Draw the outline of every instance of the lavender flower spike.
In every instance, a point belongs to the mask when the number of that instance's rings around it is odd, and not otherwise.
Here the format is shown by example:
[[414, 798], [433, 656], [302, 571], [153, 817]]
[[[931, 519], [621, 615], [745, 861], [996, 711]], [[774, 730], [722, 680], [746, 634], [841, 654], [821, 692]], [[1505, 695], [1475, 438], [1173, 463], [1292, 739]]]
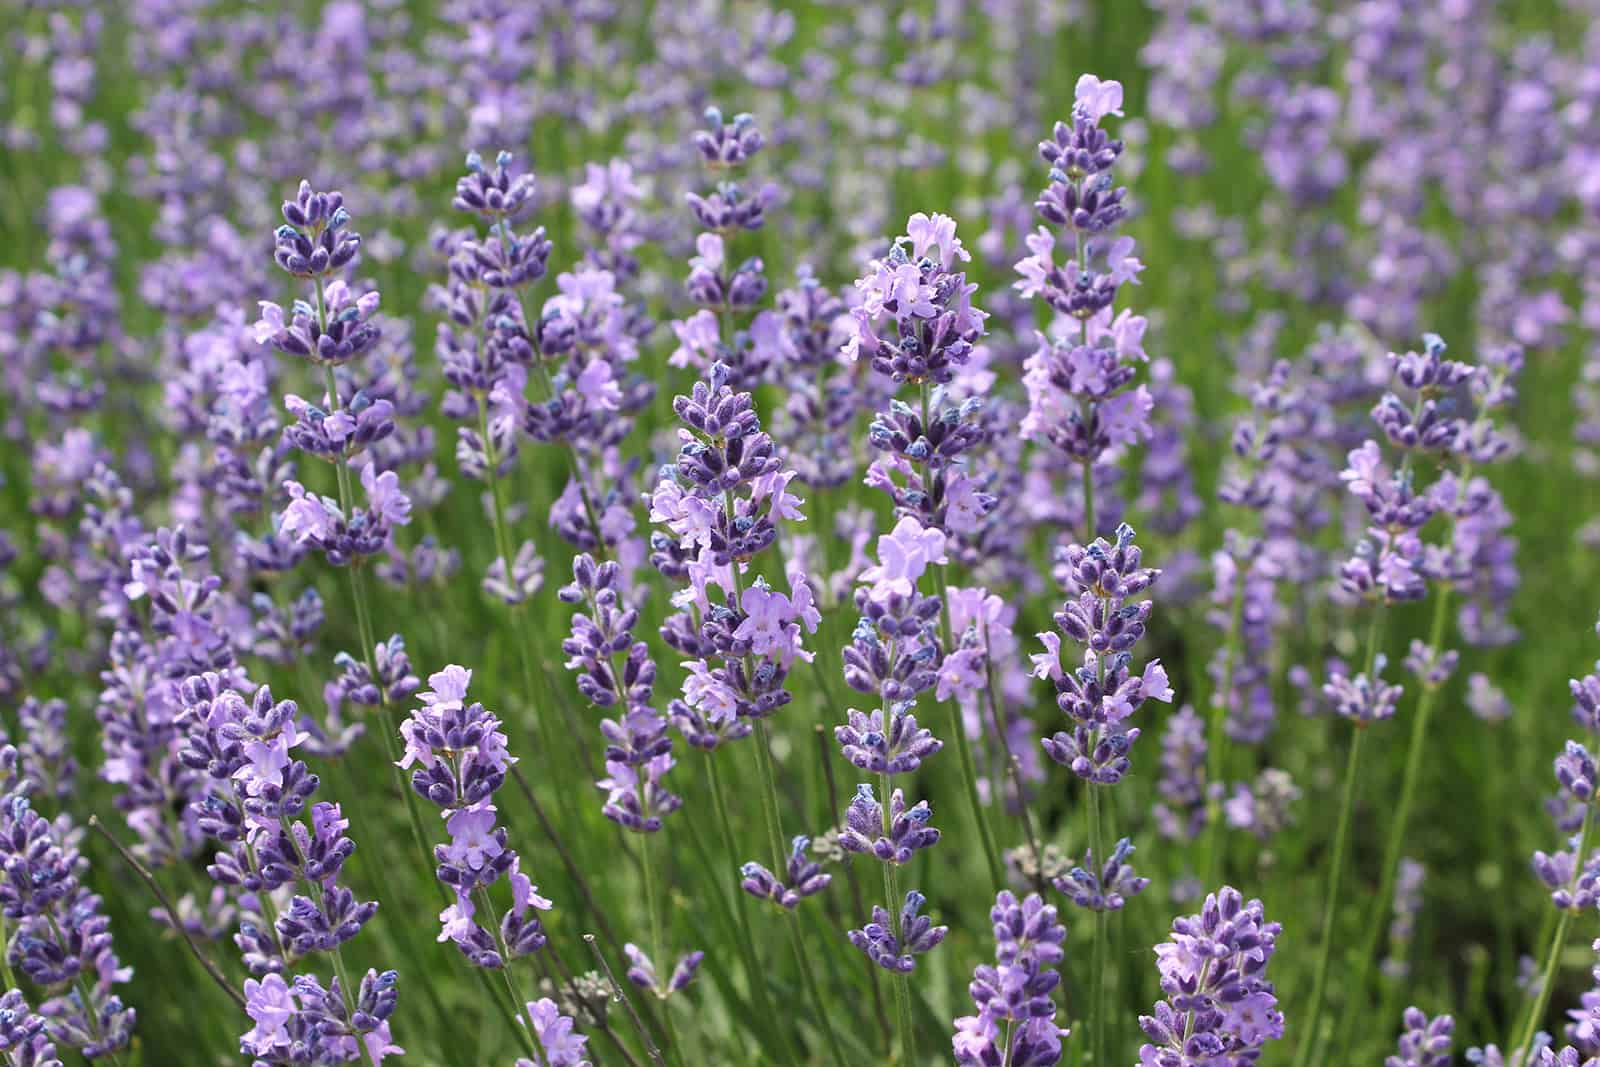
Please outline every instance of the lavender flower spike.
[[1152, 1015], [1140, 1017], [1139, 1024], [1151, 1041], [1140, 1048], [1140, 1067], [1194, 1067], [1198, 1064], [1252, 1062], [1268, 1041], [1283, 1037], [1284, 1021], [1271, 983], [1264, 978], [1281, 925], [1265, 921], [1260, 901], [1247, 901], [1230, 886], [1206, 897], [1201, 913], [1173, 920], [1171, 940], [1155, 947], [1164, 999], [1155, 1005]]
[[1062, 1041], [1070, 1032], [1053, 1022], [1057, 1008], [1052, 996], [1061, 979], [1055, 968], [1063, 958], [1062, 944], [1068, 931], [1057, 919], [1057, 912], [1035, 893], [1020, 903], [1011, 892], [1002, 889], [990, 914], [996, 941], [996, 965], [979, 965], [969, 989], [978, 1013], [956, 1019], [953, 1048], [959, 1067], [1052, 1067], [1062, 1059]]

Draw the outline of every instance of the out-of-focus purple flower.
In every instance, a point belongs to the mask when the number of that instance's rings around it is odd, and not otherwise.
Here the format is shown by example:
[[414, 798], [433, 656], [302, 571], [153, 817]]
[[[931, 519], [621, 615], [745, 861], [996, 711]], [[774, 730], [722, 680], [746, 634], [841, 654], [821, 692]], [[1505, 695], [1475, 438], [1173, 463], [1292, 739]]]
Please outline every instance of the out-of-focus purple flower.
[[1405, 1030], [1399, 1038], [1397, 1054], [1386, 1058], [1384, 1067], [1448, 1067], [1452, 1061], [1451, 1050], [1453, 1041], [1454, 1021], [1450, 1015], [1440, 1015], [1430, 1019], [1419, 1009], [1413, 1006], [1406, 1009], [1403, 1018]]
[[1408, 857], [1402, 857], [1396, 873], [1392, 920], [1389, 927], [1389, 952], [1380, 965], [1380, 970], [1387, 977], [1401, 980], [1410, 974], [1410, 964], [1407, 954], [1415, 933], [1416, 918], [1422, 907], [1422, 888], [1427, 873], [1422, 864]]
[[1385, 657], [1380, 654], [1374, 660], [1374, 678], [1369, 678], [1365, 673], [1350, 677], [1342, 671], [1335, 671], [1323, 687], [1323, 692], [1335, 713], [1363, 728], [1394, 716], [1402, 690], [1401, 686], [1384, 683], [1381, 674], [1386, 664]]
[[1222, 803], [1222, 816], [1229, 827], [1252, 833], [1264, 842], [1294, 823], [1294, 807], [1301, 797], [1301, 791], [1286, 771], [1270, 767], [1262, 769], [1252, 783], [1234, 783], [1232, 793]]
[[[562, 1015], [556, 1003], [547, 997], [535, 1002], [527, 1002], [525, 1008], [534, 1036], [538, 1043], [546, 1067], [589, 1067], [589, 1061], [584, 1058], [584, 1049], [589, 1039], [576, 1031], [574, 1020], [568, 1016]], [[518, 1064], [530, 1064], [528, 1060], [519, 1060]]]
[[623, 946], [630, 965], [626, 975], [634, 984], [663, 998], [686, 987], [694, 978], [704, 957], [704, 952], [694, 951], [682, 956], [663, 984], [650, 957], [636, 945], [630, 943]]

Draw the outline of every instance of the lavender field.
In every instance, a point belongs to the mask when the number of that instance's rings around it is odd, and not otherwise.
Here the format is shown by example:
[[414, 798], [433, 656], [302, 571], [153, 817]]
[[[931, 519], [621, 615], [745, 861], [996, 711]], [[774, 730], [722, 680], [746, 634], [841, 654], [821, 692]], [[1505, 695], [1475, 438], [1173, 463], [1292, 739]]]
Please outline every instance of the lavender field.
[[933, 0], [909, 5], [713, 0], [0, 0], [0, 1067], [273, 1065], [1187, 1067], [1600, 1067], [1600, 5], [1594, 0]]

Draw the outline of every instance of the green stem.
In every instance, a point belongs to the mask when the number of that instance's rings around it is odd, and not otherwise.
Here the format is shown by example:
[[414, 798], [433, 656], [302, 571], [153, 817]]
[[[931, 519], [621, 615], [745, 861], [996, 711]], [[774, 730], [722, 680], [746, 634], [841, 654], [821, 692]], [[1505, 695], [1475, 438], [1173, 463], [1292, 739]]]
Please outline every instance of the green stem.
[[622, 1004], [644, 1047], [653, 1067], [665, 1067], [665, 1062], [661, 1052], [633, 1005], [632, 1000], [626, 996], [616, 981], [609, 963], [599, 949], [593, 934], [584, 934], [583, 938], [605, 975], [611, 991], [610, 1002]]
[[[767, 723], [763, 718], [756, 721], [756, 746], [758, 768], [763, 782], [763, 805], [774, 858], [774, 872], [785, 870], [787, 858], [782, 835], [779, 797]], [[819, 1025], [827, 1040], [835, 1062], [846, 1062], [834, 1028], [822, 1022], [828, 1018], [827, 1006], [821, 996], [796, 922], [788, 922], [791, 941], [803, 982], [813, 1003]]]
[[[1006, 883], [1004, 868], [981, 802], [974, 759], [959, 701], [953, 699], [946, 702], [949, 712], [949, 733], [954, 737], [971, 817], [976, 826], [992, 886], [1003, 887]], [[936, 571], [942, 604], [940, 614], [941, 638], [946, 655], [955, 649], [949, 607], [949, 591], [946, 568], [938, 565]], [[884, 799], [885, 806], [888, 801], [887, 795]]]
[[514, 1014], [512, 1020], [513, 1028], [518, 1032], [527, 1051], [537, 1059], [538, 1053], [538, 1044], [527, 1025], [522, 1022], [528, 1001], [521, 991], [512, 972], [512, 960], [507, 947], [501, 936], [501, 922], [487, 888], [481, 888], [477, 893], [480, 903], [489, 916], [488, 926], [497, 946], [501, 960], [500, 974]]
[[[1110, 933], [1108, 912], [1103, 908], [1095, 912], [1095, 940], [1093, 952], [1093, 985], [1090, 1004], [1090, 1042], [1096, 1067], [1106, 1064], [1104, 1045], [1107, 1014], [1105, 1009], [1107, 961]], [[1087, 807], [1090, 826], [1090, 844], [1093, 854], [1093, 875], [1099, 877], [1103, 871], [1107, 855], [1104, 848], [1104, 827], [1101, 815], [1100, 789], [1090, 781], [1087, 785]]]
[[[950, 721], [949, 731], [954, 737], [971, 815], [977, 829], [992, 884], [999, 887], [1005, 884], [1004, 869], [983, 809], [978, 789], [976, 768], [959, 703], [953, 700], [948, 702]], [[946, 569], [943, 565], [935, 567], [941, 600], [940, 632], [946, 656], [955, 648], [950, 617], [948, 583]], [[925, 379], [920, 384], [921, 415], [924, 434], [929, 430], [931, 415], [931, 383]], [[885, 709], [885, 724], [889, 715]], [[889, 802], [885, 795], [884, 804]]]
[[1091, 544], [1096, 536], [1096, 521], [1092, 463], [1086, 459], [1081, 465], [1082, 471], [1082, 484], [1084, 507], [1085, 537], [1085, 545]]
[[0, 917], [0, 978], [3, 978], [5, 990], [17, 988], [16, 980], [7, 959], [10, 937], [8, 926], [4, 919]]
[[[909, 978], [906, 974], [896, 974], [894, 981], [898, 1020], [897, 1029], [900, 1045], [901, 1060], [908, 1065], [915, 1060], [915, 1024], [912, 1017]], [[898, 866], [891, 861], [882, 863], [884, 888], [891, 931], [899, 944], [902, 933], [900, 917], [903, 903], [899, 882]], [[889, 774], [882, 772], [879, 776], [879, 788], [881, 793], [882, 833], [887, 838], [891, 833], [890, 800], [892, 793]]]
[[1219, 685], [1214, 692], [1208, 732], [1206, 791], [1207, 845], [1204, 854], [1205, 869], [1201, 885], [1207, 892], [1217, 883], [1217, 876], [1222, 869], [1221, 854], [1223, 846], [1221, 800], [1224, 772], [1223, 750], [1227, 740], [1226, 723], [1228, 704], [1232, 694], [1232, 682], [1243, 609], [1244, 576], [1241, 572], [1236, 578], [1237, 583], [1233, 597], [1229, 628], [1226, 636], [1223, 669]]
[[[777, 1021], [769, 995], [766, 976], [760, 966], [750, 925], [746, 896], [741, 887], [734, 893], [739, 949], [743, 957], [751, 991], [765, 1024], [772, 1025]], [[727, 808], [726, 801], [714, 752], [705, 752], [704, 765], [725, 850], [730, 862], [739, 854]], [[787, 1030], [783, 1030], [784, 1045], [792, 1062], [799, 1063], [799, 1057], [791, 1042]]]
[[[102, 836], [151, 891], [166, 914], [173, 929], [183, 940], [196, 960], [218, 986], [242, 1011], [245, 1007], [245, 999], [210, 958], [204, 954], [183, 922], [169, 897], [151, 871], [134, 856], [94, 815], [89, 815], [88, 827]], [[9, 966], [5, 961], [5, 949], [8, 943], [4, 920], [0, 918], [0, 971], [4, 976], [7, 989], [15, 988], [15, 981]]]
[[[819, 755], [826, 784], [832, 826], [836, 828], [843, 825], [838, 799], [837, 785], [831, 762], [831, 744], [824, 727], [819, 722], [814, 728], [819, 745]], [[887, 1055], [893, 1053], [893, 1043], [891, 1025], [882, 997], [879, 968], [869, 961], [866, 966], [873, 1000], [873, 1015], [879, 1026]], [[865, 915], [866, 911], [854, 863], [847, 859], [844, 865], [844, 873], [855, 915]]]
[[1303, 1031], [1305, 1035], [1298, 1049], [1294, 1062], [1295, 1067], [1306, 1067], [1313, 1048], [1318, 1044], [1318, 1032], [1328, 974], [1335, 941], [1335, 925], [1341, 890], [1341, 886], [1364, 740], [1367, 731], [1358, 725], [1351, 743], [1346, 766], [1341, 808], [1335, 834], [1331, 864], [1325, 896], [1321, 948], [1314, 974], [1310, 1005]]
[[[1539, 986], [1520, 1039], [1509, 1050], [1508, 1062], [1519, 1062], [1519, 1053], [1525, 1055], [1522, 1050], [1530, 1050], [1540, 1022], [1549, 1004], [1554, 977], [1573, 913], [1573, 909], [1563, 909], [1549, 945], [1541, 972]], [[1595, 806], [1593, 800], [1586, 805], [1575, 854], [1574, 883], [1583, 869]]]
[[805, 941], [799, 926], [800, 919], [797, 911], [789, 911], [785, 918], [785, 925], [789, 931], [792, 949], [806, 990], [818, 1013], [816, 1020], [828, 1044], [833, 1062], [841, 1064], [848, 1062], [839, 1041], [836, 1028], [828, 1022], [828, 1016], [824, 1014], [826, 1006], [815, 978], [810, 960], [805, 947]]
[[[1353, 993], [1336, 1034], [1346, 1044], [1351, 1037], [1361, 1004], [1361, 993], [1365, 990], [1386, 918], [1391, 907], [1408, 826], [1416, 796], [1429, 721], [1439, 693], [1440, 686], [1426, 686], [1419, 696], [1412, 727], [1401, 789], [1393, 814], [1384, 854], [1380, 886], [1371, 906], [1368, 920], [1358, 948], [1354, 974], [1349, 986]], [[1439, 650], [1447, 620], [1451, 589], [1447, 585], [1436, 596], [1428, 646], [1435, 651]]]
[[1019, 811], [1029, 849], [1033, 857], [1035, 888], [1041, 895], [1045, 895], [1046, 885], [1042, 867], [1042, 854], [1020, 775], [1017, 771], [1017, 762], [1010, 745], [1001, 708], [999, 688], [996, 681], [992, 658], [987, 653], [989, 646], [988, 624], [986, 618], [982, 623], [985, 654], [986, 695], [991, 714], [992, 725], [1000, 746], [1005, 772], [999, 778], [999, 795], [1003, 796], [1003, 781], [1009, 775], [1015, 786]]

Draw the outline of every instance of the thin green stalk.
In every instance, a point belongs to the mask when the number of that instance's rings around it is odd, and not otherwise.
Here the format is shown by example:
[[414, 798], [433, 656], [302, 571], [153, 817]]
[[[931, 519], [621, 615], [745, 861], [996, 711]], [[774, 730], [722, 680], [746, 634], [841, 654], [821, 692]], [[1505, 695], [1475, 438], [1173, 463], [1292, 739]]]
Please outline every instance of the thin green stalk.
[[1093, 467], [1090, 461], [1086, 460], [1081, 464], [1082, 472], [1082, 492], [1084, 504], [1085, 538], [1085, 545], [1092, 543], [1096, 535], [1096, 527], [1095, 504], [1093, 482]]
[[[983, 809], [977, 783], [976, 766], [958, 701], [947, 701], [950, 719], [949, 731], [954, 737], [971, 815], [977, 829], [992, 885], [1005, 886], [1004, 869]], [[940, 614], [940, 632], [946, 654], [955, 648], [950, 618], [948, 582], [945, 566], [935, 566], [942, 604]], [[931, 384], [925, 379], [920, 385], [921, 415], [925, 432], [930, 423]], [[885, 795], [884, 804], [889, 802]]]
[[611, 1002], [623, 1005], [654, 1067], [665, 1067], [665, 1062], [661, 1052], [648, 1031], [629, 998], [625, 995], [617, 983], [609, 963], [599, 949], [593, 934], [584, 934], [583, 938], [605, 975], [611, 990]]
[[[1101, 909], [1095, 912], [1095, 940], [1093, 952], [1093, 982], [1090, 1005], [1090, 1042], [1096, 1067], [1106, 1064], [1104, 1043], [1107, 1017], [1106, 1004], [1106, 975], [1110, 933], [1108, 911]], [[1103, 871], [1106, 857], [1104, 846], [1104, 828], [1101, 817], [1099, 787], [1090, 781], [1087, 785], [1087, 808], [1090, 827], [1089, 837], [1095, 869], [1092, 873], [1097, 876]]]
[[[771, 1003], [766, 976], [760, 965], [755, 949], [749, 920], [747, 900], [741, 889], [734, 893], [738, 947], [743, 957], [749, 986], [765, 1025], [776, 1025], [778, 1018]], [[725, 850], [730, 862], [738, 853], [714, 752], [705, 752], [703, 762]], [[783, 1045], [792, 1063], [800, 1063], [799, 1056], [786, 1029], [779, 1026], [779, 1030], [783, 1035]]]
[[[1562, 909], [1555, 931], [1550, 941], [1540, 976], [1539, 985], [1520, 1038], [1509, 1050], [1508, 1062], [1516, 1062], [1530, 1050], [1540, 1022], [1549, 1004], [1555, 972], [1573, 914], [1573, 909]], [[1578, 858], [1574, 871], [1574, 883], [1582, 870], [1592, 824], [1595, 805], [1592, 801], [1586, 805], [1575, 854]]]
[[[1016, 789], [1017, 802], [1028, 845], [1034, 860], [1034, 886], [1042, 896], [1046, 887], [1042, 867], [1041, 847], [1035, 831], [1022, 781], [1017, 771], [1017, 761], [1011, 749], [1001, 708], [999, 689], [996, 681], [992, 658], [985, 655], [986, 695], [991, 714], [992, 725], [1000, 747], [1006, 775], [1010, 776]], [[985, 650], [989, 647], [988, 623], [986, 618], [982, 624]]]
[[[206, 973], [241, 1010], [245, 1007], [245, 998], [232, 984], [213, 961], [202, 952], [187, 927], [181, 920], [172, 902], [151, 871], [134, 856], [94, 815], [89, 815], [88, 827], [102, 836], [151, 891], [163, 909], [172, 925]], [[2, 966], [7, 989], [16, 987], [9, 966]], [[0, 919], [0, 946], [8, 942], [4, 928], [4, 921]], [[0, 963], [5, 953], [0, 951]]]
[[[758, 768], [763, 781], [763, 804], [774, 857], [774, 871], [782, 871], [785, 867], [787, 856], [784, 846], [779, 810], [780, 802], [770, 744], [770, 734], [765, 720], [757, 719], [756, 724], [756, 748]], [[800, 937], [797, 924], [789, 923], [792, 945], [801, 973], [802, 980], [813, 1003], [821, 1029], [837, 1062], [846, 1062], [834, 1028], [821, 1022], [829, 1017], [826, 1004], [822, 998], [805, 951], [804, 939]]]
[[511, 777], [526, 800], [545, 834], [549, 838], [570, 878], [579, 892], [587, 912], [596, 921], [613, 952], [622, 955], [622, 944], [612, 929], [573, 856], [565, 847], [527, 779], [518, 765], [512, 764], [510, 771]]
[[[808, 995], [820, 1013], [826, 1004], [817, 984], [805, 945], [805, 940], [800, 929], [800, 917], [796, 911], [789, 911], [786, 915], [784, 924], [789, 932], [792, 948], [800, 974]], [[836, 1027], [829, 1022], [829, 1015], [818, 1014], [816, 1021], [828, 1044], [833, 1063], [843, 1063], [847, 1062], [840, 1044]]]
[[[644, 893], [652, 942], [652, 955], [658, 968], [664, 967], [666, 962], [663, 954], [662, 923], [659, 901], [654, 886], [654, 866], [651, 855], [652, 851], [651, 844], [654, 834], [644, 833], [641, 842], [641, 867]], [[670, 1023], [668, 1029], [670, 1039]]]
[[[397, 764], [398, 757], [395, 747], [396, 725], [390, 712], [388, 691], [380, 682], [375, 659], [376, 642], [360, 570], [354, 561], [346, 568], [356, 615], [363, 662], [379, 694], [384, 738], [387, 752], [406, 805], [416, 844], [430, 869], [435, 862], [423, 829], [415, 795], [406, 779], [405, 773]], [[353, 491], [346, 457], [341, 455], [334, 462], [341, 511], [348, 519], [353, 510]], [[343, 405], [338, 393], [336, 376], [332, 365], [324, 365], [324, 377], [330, 405], [336, 413]], [[321, 278], [316, 281], [317, 312], [319, 322], [325, 329], [325, 308]]]
[[[480, 394], [477, 398], [479, 425], [486, 461], [485, 477], [490, 488], [494, 534], [506, 586], [514, 589], [512, 540], [503, 500], [503, 490], [498, 468], [499, 459], [491, 438], [485, 397]], [[531, 665], [532, 643], [526, 627], [526, 615], [520, 601], [511, 605], [514, 638], [523, 687], [523, 699], [533, 705], [535, 672]], [[553, 724], [542, 709], [535, 709], [532, 715], [540, 735], [540, 743], [553, 758], [547, 761], [548, 767], [566, 763], [567, 751], [558, 739], [562, 734], [552, 732]], [[572, 807], [572, 790], [558, 789], [556, 793], [565, 823], [570, 828], [576, 815]], [[553, 822], [540, 818], [557, 851], [567, 851]], [[584, 885], [580, 891], [587, 897], [593, 896]], [[582, 881], [581, 876], [574, 874], [575, 880]], [[618, 677], [619, 691], [622, 683]]]
[[[1006, 883], [1004, 868], [982, 804], [977, 781], [976, 767], [959, 702], [953, 699], [945, 702], [949, 712], [949, 732], [955, 739], [958, 756], [971, 816], [976, 826], [992, 886], [1003, 887]], [[949, 595], [946, 569], [939, 565], [936, 570], [942, 605], [940, 615], [941, 638], [947, 653], [954, 648], [949, 608]]]
[[1228, 738], [1225, 729], [1243, 610], [1244, 577], [1242, 573], [1237, 576], [1225, 645], [1223, 669], [1219, 684], [1213, 695], [1208, 734], [1206, 787], [1207, 843], [1204, 854], [1203, 891], [1210, 891], [1217, 883], [1217, 876], [1222, 873], [1221, 854], [1223, 846], [1221, 796], [1224, 767], [1223, 750]]
[[[1368, 921], [1358, 946], [1354, 973], [1349, 985], [1353, 993], [1336, 1034], [1344, 1048], [1352, 1036], [1382, 931], [1391, 906], [1410, 817], [1416, 796], [1430, 717], [1440, 690], [1440, 686], [1427, 686], [1420, 693], [1412, 727], [1401, 789], [1393, 814], [1385, 849], [1379, 889], [1371, 904]], [[1451, 588], [1447, 585], [1436, 595], [1428, 646], [1436, 651], [1440, 648], [1448, 615]]]
[[1335, 834], [1331, 864], [1325, 896], [1321, 948], [1314, 975], [1311, 999], [1303, 1031], [1305, 1035], [1293, 1060], [1295, 1067], [1306, 1067], [1312, 1050], [1318, 1044], [1318, 1032], [1328, 974], [1335, 941], [1335, 927], [1361, 757], [1366, 730], [1357, 726], [1350, 746], [1345, 773], [1341, 808]]
[[[842, 826], [837, 787], [831, 761], [831, 746], [825, 729], [819, 722], [814, 729], [819, 743], [820, 759], [826, 783], [832, 827]], [[892, 1053], [892, 1031], [883, 1000], [879, 974], [880, 968], [868, 961], [867, 972], [874, 1005], [873, 1015], [879, 1026], [887, 1055]], [[844, 872], [855, 915], [865, 915], [866, 911], [854, 864], [848, 858], [844, 865]]]
[[[477, 895], [490, 920], [488, 925], [494, 939], [502, 961], [499, 970], [515, 1014], [514, 1021], [520, 1024], [528, 1001], [517, 983], [512, 966], [513, 961], [508, 948], [501, 936], [501, 921], [487, 888], [480, 888]], [[514, 1025], [527, 1050], [534, 1056], [538, 1057], [538, 1044], [527, 1025]]]
[[[915, 1059], [915, 1024], [912, 1017], [909, 978], [906, 974], [896, 974], [894, 982], [898, 1021], [897, 1028], [902, 1061], [910, 1065]], [[897, 941], [902, 937], [901, 911], [903, 903], [899, 886], [898, 867], [893, 861], [882, 863], [884, 888], [891, 929]], [[879, 788], [881, 793], [882, 833], [887, 839], [891, 831], [890, 806], [891, 787], [889, 774], [883, 772], [879, 777]]]
[[8, 954], [2, 949], [10, 943], [10, 935], [5, 920], [0, 917], [0, 979], [3, 979], [5, 990], [17, 989], [17, 982], [9, 964], [4, 957]]

